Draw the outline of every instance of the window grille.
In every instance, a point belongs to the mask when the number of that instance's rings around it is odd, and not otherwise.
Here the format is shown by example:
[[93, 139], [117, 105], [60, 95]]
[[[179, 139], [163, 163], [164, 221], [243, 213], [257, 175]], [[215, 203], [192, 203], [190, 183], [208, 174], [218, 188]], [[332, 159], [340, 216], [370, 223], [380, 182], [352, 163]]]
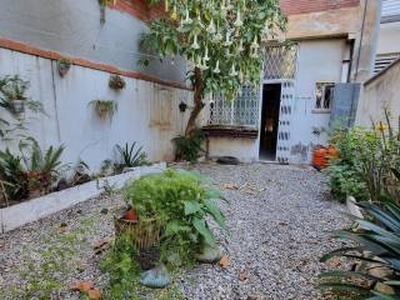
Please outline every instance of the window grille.
[[266, 52], [264, 64], [264, 79], [268, 80], [275, 79], [295, 79], [297, 69], [296, 65], [297, 61], [298, 45], [296, 44], [291, 44], [289, 45], [279, 45], [269, 46], [266, 48]]
[[334, 93], [335, 83], [331, 82], [317, 82], [316, 84], [315, 97], [315, 101], [314, 110], [317, 111], [330, 111], [331, 107], [334, 97]]
[[257, 127], [259, 120], [259, 110], [260, 92], [258, 87], [247, 85], [242, 88], [242, 90], [237, 98], [231, 101], [227, 100], [221, 95], [216, 95], [210, 105], [209, 124], [214, 125], [246, 126]]

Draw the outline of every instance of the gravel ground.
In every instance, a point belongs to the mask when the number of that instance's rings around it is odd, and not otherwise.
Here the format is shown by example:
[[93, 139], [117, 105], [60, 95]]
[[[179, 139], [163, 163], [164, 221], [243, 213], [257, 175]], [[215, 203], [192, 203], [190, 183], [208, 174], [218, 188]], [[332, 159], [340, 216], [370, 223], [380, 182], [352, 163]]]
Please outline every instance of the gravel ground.
[[[230, 230], [229, 236], [217, 231], [217, 236], [222, 248], [229, 255], [230, 265], [224, 269], [218, 265], [200, 265], [191, 270], [183, 272], [175, 282], [187, 299], [208, 299], [254, 300], [323, 299], [315, 289], [316, 275], [330, 267], [317, 262], [321, 255], [341, 245], [341, 241], [330, 239], [328, 231], [348, 226], [346, 218], [339, 213], [346, 208], [330, 199], [326, 182], [321, 174], [309, 168], [259, 164], [232, 166], [202, 164], [195, 167], [203, 173], [208, 174], [224, 192], [231, 203], [222, 207], [227, 217]], [[93, 280], [96, 287], [103, 289], [107, 284], [107, 279], [98, 268], [99, 257], [94, 254], [93, 244], [113, 233], [113, 213], [124, 204], [120, 197], [103, 195], [48, 218], [0, 236], [0, 299], [31, 299], [29, 294], [41, 290], [44, 294], [56, 290], [63, 290], [77, 280]], [[58, 299], [79, 299], [79, 295], [66, 291]]]

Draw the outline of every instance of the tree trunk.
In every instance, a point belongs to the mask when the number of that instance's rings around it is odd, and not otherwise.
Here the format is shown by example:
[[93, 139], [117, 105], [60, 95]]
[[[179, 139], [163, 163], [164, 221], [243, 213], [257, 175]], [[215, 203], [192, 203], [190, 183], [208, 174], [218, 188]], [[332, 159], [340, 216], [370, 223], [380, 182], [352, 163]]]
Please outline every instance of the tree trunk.
[[185, 137], [189, 137], [197, 130], [196, 123], [197, 118], [205, 105], [202, 101], [203, 92], [204, 84], [201, 74], [201, 70], [200, 69], [196, 67], [194, 71], [194, 107], [190, 115], [186, 128], [185, 133]]

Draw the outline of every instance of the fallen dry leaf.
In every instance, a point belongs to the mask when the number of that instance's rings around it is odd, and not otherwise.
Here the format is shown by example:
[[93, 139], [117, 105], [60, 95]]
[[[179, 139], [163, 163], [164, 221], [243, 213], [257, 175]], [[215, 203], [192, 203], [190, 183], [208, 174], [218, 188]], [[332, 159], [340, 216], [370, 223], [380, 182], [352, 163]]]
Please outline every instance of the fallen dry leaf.
[[71, 290], [83, 292], [87, 292], [92, 289], [93, 289], [94, 285], [93, 281], [89, 280], [85, 281], [79, 281], [73, 284], [70, 288]]
[[247, 271], [248, 270], [243, 269], [245, 270], [241, 270], [239, 274], [239, 280], [242, 281], [246, 281], [248, 279], [249, 275]]
[[222, 268], [227, 268], [230, 264], [230, 262], [231, 264], [230, 259], [228, 255], [225, 255], [220, 259], [219, 264]]
[[240, 188], [236, 185], [231, 183], [225, 183], [224, 185], [223, 183], [223, 188], [226, 189], [234, 190], [238, 190]]
[[112, 245], [113, 240], [114, 239], [110, 236], [95, 242], [94, 246], [94, 250], [96, 255], [100, 254], [104, 251], [111, 245]]
[[101, 299], [101, 292], [97, 289], [92, 289], [88, 291], [88, 295], [89, 299], [93, 300], [97, 300]]

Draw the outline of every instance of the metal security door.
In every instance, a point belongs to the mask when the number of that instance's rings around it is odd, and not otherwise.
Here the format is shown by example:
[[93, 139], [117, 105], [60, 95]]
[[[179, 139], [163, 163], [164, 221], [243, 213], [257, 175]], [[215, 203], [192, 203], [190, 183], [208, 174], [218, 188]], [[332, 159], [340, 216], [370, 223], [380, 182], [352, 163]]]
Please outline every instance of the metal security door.
[[278, 162], [282, 164], [287, 164], [289, 163], [291, 143], [291, 129], [292, 118], [294, 110], [294, 103], [295, 91], [294, 80], [281, 80], [281, 95], [280, 108], [279, 125], [278, 132], [277, 153], [276, 157]]

